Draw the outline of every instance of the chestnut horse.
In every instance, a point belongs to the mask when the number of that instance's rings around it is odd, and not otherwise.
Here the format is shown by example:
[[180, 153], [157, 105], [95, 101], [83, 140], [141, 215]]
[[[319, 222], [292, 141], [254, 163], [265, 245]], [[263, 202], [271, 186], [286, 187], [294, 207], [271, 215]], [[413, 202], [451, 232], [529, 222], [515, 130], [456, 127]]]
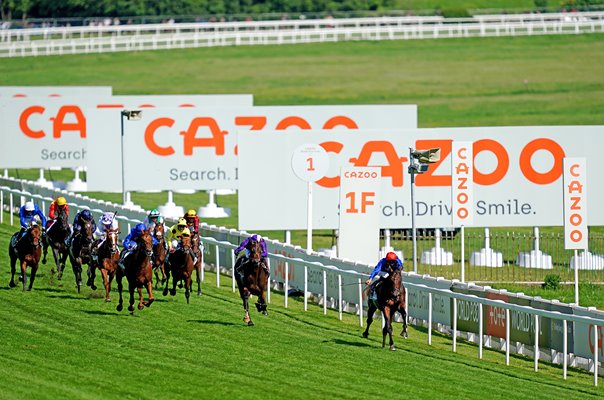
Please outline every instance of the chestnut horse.
[[66, 211], [63, 207], [57, 207], [57, 216], [51, 226], [47, 229], [46, 233], [43, 237], [43, 253], [42, 264], [46, 264], [47, 251], [49, 246], [51, 247], [53, 255], [57, 268], [57, 279], [61, 281], [67, 258], [69, 254], [69, 249], [65, 242], [71, 232]]
[[69, 257], [75, 277], [78, 292], [79, 294], [82, 284], [82, 265], [86, 264], [90, 267], [92, 263], [91, 250], [93, 239], [93, 228], [92, 221], [87, 221], [82, 227], [80, 233], [72, 239], [71, 246], [69, 250]]
[[[125, 270], [125, 275], [128, 281], [130, 297], [128, 310], [132, 313], [134, 312], [134, 289], [138, 289], [139, 299], [138, 309], [141, 310], [145, 307], [149, 307], [154, 301], [152, 290], [152, 281], [153, 273], [152, 269], [153, 241], [149, 230], [143, 230], [140, 236], [137, 240], [137, 248], [124, 260]], [[117, 281], [119, 296], [119, 303], [117, 307], [117, 311], [122, 311], [123, 307], [123, 299], [122, 295], [123, 287], [122, 282], [123, 274], [118, 267]], [[148, 295], [148, 301], [143, 301], [142, 287], [146, 288]]]
[[407, 339], [407, 316], [405, 308], [406, 304], [406, 291], [402, 283], [402, 278], [401, 269], [392, 267], [393, 264], [389, 264], [388, 276], [384, 278], [376, 286], [377, 300], [369, 300], [369, 305], [367, 315], [367, 325], [362, 337], [367, 338], [369, 334], [369, 328], [373, 320], [373, 315], [378, 308], [381, 311], [385, 320], [385, 324], [382, 330], [383, 336], [382, 347], [385, 347], [386, 335], [389, 335], [389, 343], [391, 351], [396, 351], [392, 337], [392, 321], [397, 310], [401, 315], [403, 322], [403, 328], [400, 335]]
[[268, 266], [265, 263], [261, 255], [261, 246], [259, 242], [251, 239], [246, 247], [249, 251], [249, 257], [242, 257], [237, 262], [242, 264], [237, 268], [242, 274], [236, 273], [236, 279], [240, 295], [242, 299], [245, 312], [244, 321], [250, 326], [254, 325], [249, 314], [248, 300], [251, 295], [255, 295], [259, 297], [258, 303], [255, 303], [257, 310], [268, 316], [265, 293], [268, 286], [268, 281], [270, 274]]
[[[105, 233], [106, 237], [98, 250], [97, 268], [100, 270], [103, 280], [106, 293], [105, 299], [106, 303], [111, 301], [110, 294], [111, 288], [111, 284], [116, 275], [118, 268], [118, 264], [120, 253], [118, 245], [119, 229], [109, 230]], [[94, 274], [93, 276], [93, 282], [94, 280]]]
[[194, 253], [197, 258], [194, 267], [196, 271], [197, 294], [200, 296], [202, 295], [201, 286], [201, 271], [203, 263], [203, 246], [201, 242], [200, 237], [198, 232], [193, 232], [191, 237], [191, 241], [192, 249]]
[[[156, 283], [156, 288], [165, 283], [167, 278], [166, 273], [166, 267], [165, 263], [167, 254], [167, 249], [166, 242], [164, 237], [165, 231], [165, 227], [163, 222], [159, 223], [159, 222], [155, 224], [152, 235], [156, 239], [158, 243], [153, 246], [153, 250], [154, 254], [153, 259], [153, 270], [155, 275]], [[159, 274], [161, 271], [161, 279]]]
[[170, 275], [172, 278], [172, 288], [169, 292], [173, 297], [176, 293], [176, 286], [179, 281], [184, 281], [185, 293], [187, 304], [189, 304], [190, 293], [192, 282], [192, 276], [195, 263], [195, 255], [192, 248], [191, 238], [183, 235], [181, 239], [181, 246], [173, 252], [170, 256], [169, 270], [163, 292], [164, 297], [168, 294], [168, 290]]
[[[18, 258], [20, 262], [20, 270], [19, 280], [21, 280], [23, 285], [23, 291], [32, 289], [42, 251], [42, 246], [41, 239], [42, 233], [40, 227], [35, 224], [28, 228], [26, 233], [17, 243], [16, 248], [19, 256], [15, 253], [15, 249], [9, 243], [9, 254], [11, 266], [11, 279], [9, 285], [11, 288], [16, 286], [14, 280], [14, 276], [16, 268], [16, 262]], [[29, 286], [26, 290], [27, 280], [26, 269], [28, 265], [32, 268], [31, 273]], [[15, 235], [19, 235], [18, 231]]]

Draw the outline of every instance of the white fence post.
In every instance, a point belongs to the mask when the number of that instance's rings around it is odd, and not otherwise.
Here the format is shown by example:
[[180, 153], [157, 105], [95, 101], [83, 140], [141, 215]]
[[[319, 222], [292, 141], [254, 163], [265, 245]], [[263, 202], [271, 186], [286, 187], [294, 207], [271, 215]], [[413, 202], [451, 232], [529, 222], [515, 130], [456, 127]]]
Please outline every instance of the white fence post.
[[3, 223], [4, 223], [4, 215], [3, 217], [4, 211], [4, 201], [3, 197], [4, 191], [2, 190], [0, 190], [0, 224]]
[[598, 361], [599, 343], [598, 344], [599, 329], [601, 332], [601, 328], [597, 325], [594, 325], [594, 386], [598, 386]]
[[360, 327], [363, 327], [363, 296], [362, 298], [363, 293], [362, 286], [362, 282], [361, 278], [358, 278], [359, 298], [359, 305], [358, 303], [359, 309], [359, 319]]
[[510, 355], [510, 343], [511, 345], [510, 338], [510, 310], [506, 308], [506, 365], [509, 365]]
[[535, 321], [534, 323], [535, 327], [534, 350], [534, 371], [538, 371], [539, 349], [539, 316], [535, 314], [534, 319], [535, 317]]
[[453, 300], [453, 323], [452, 321], [453, 326], [452, 335], [453, 335], [452, 342], [452, 351], [456, 353], [457, 335], [457, 312], [458, 314], [457, 305], [457, 300], [455, 297]]
[[220, 260], [219, 253], [220, 249], [217, 243], [216, 246], [215, 262], [216, 268], [216, 287], [219, 288], [220, 286], [220, 263], [219, 265]]
[[432, 341], [432, 294], [430, 291], [428, 294], [428, 344], [431, 345]]
[[307, 311], [308, 301], [307, 294], [308, 296], [308, 269], [306, 264], [304, 267], [304, 311]]
[[325, 268], [323, 271], [323, 310], [325, 316], [327, 313], [327, 276]]
[[288, 308], [288, 301], [289, 281], [289, 262], [285, 262], [285, 272], [284, 291], [284, 308]]
[[479, 303], [479, 359], [482, 359], [483, 353], [483, 307], [482, 303]]
[[14, 214], [13, 216], [14, 208], [14, 199], [13, 194], [14, 193], [10, 192], [9, 197], [9, 202], [10, 210], [9, 208], [10, 218], [10, 225], [13, 226], [14, 224]]
[[568, 351], [568, 338], [567, 334], [568, 324], [566, 319], [564, 320], [563, 321], [563, 379], [567, 380], [567, 371], [568, 359], [567, 355]]
[[338, 300], [339, 316], [339, 320], [342, 320], [342, 312], [343, 304], [342, 306], [343, 301], [342, 296], [342, 278], [341, 274], [338, 274]]
[[[268, 279], [267, 296], [267, 303], [269, 303], [270, 305], [271, 293], [271, 281], [270, 274]], [[271, 271], [271, 265], [270, 267], [271, 262], [269, 258], [267, 258], [267, 262], [268, 264], [267, 266], [269, 270], [269, 274]]]
[[[236, 261], [234, 252], [231, 251], [232, 271], [232, 291], [234, 294], [235, 290], [235, 267]], [[269, 288], [270, 286], [270, 277], [269, 279]], [[268, 264], [268, 256], [266, 259]]]

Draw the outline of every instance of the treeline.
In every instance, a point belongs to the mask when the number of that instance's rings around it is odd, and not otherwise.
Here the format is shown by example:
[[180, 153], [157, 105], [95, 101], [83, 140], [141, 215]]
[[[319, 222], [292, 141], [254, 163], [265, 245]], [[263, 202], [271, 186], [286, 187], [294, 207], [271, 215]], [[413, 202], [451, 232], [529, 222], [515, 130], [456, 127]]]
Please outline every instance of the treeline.
[[335, 11], [373, 11], [382, 8], [391, 8], [395, 0], [97, 0], [93, 1], [85, 0], [0, 0], [0, 8], [3, 20], [33, 18], [58, 18], [77, 17], [81, 18], [100, 17], [162, 16], [177, 15], [217, 15], [283, 13], [311, 13]]

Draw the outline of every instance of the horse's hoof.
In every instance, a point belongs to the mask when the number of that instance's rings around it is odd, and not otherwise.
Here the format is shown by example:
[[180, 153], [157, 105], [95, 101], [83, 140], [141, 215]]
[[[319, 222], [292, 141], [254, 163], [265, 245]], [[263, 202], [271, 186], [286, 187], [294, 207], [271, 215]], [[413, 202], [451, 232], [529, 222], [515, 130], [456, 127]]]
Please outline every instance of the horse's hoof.
[[268, 312], [265, 310], [263, 310], [262, 313], [263, 315], [268, 316]]
[[134, 308], [132, 305], [128, 307], [128, 311], [132, 313], [134, 312]]
[[364, 338], [368, 338], [369, 335], [368, 332], [363, 332], [362, 335]]
[[401, 331], [401, 336], [406, 339], [408, 338], [408, 335], [406, 331], [402, 332]]
[[140, 304], [137, 306], [139, 310], [143, 310], [145, 307], [145, 306], [143, 303], [142, 305]]
[[254, 326], [253, 320], [252, 322], [251, 320], [246, 324], [249, 326]]
[[23, 282], [23, 275], [19, 275], [18, 277], [18, 281], [21, 282]]
[[182, 289], [183, 287], [183, 283], [182, 282], [178, 284], [178, 288]]
[[176, 294], [176, 290], [170, 289], [170, 294], [171, 296], [175, 296]]
[[162, 293], [164, 295], [162, 296], [167, 296], [168, 293], [168, 289], [164, 289]]
[[46, 263], [46, 259], [43, 259], [42, 262], [43, 265], [47, 264]]
[[92, 291], [93, 290], [97, 290], [97, 286], [93, 284], [91, 286]]
[[149, 301], [143, 303], [145, 307], [150, 307], [153, 302], [154, 302], [154, 298], [150, 298], [152, 299], [149, 299]]
[[202, 292], [200, 291], [198, 291], [197, 294], [198, 296], [202, 296]]
[[10, 281], [9, 283], [9, 287], [12, 288], [16, 287], [17, 286], [14, 281]]
[[392, 352], [396, 351], [396, 349], [394, 345], [391, 345], [390, 347], [390, 351], [394, 351]]
[[120, 312], [123, 310], [123, 306], [122, 304], [118, 304], [116, 308], [117, 311]]
[[105, 300], [105, 302], [111, 302], [112, 301], [111, 298], [107, 297]]
[[30, 287], [27, 288], [27, 291], [31, 291], [32, 289], [31, 285]]

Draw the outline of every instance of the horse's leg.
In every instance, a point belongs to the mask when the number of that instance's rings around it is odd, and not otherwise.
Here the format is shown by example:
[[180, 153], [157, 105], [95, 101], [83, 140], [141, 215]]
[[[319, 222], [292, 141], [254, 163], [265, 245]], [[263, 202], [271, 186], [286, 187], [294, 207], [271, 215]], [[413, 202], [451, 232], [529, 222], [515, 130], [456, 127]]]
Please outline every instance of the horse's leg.
[[399, 309], [400, 315], [401, 313], [403, 327], [400, 335], [405, 338], [408, 338], [407, 327], [407, 314], [403, 305]]
[[190, 294], [191, 285], [192, 281], [191, 276], [187, 276], [185, 280], [185, 295], [187, 302], [187, 304], [189, 304], [189, 300]]
[[36, 262], [36, 264], [32, 266], [29, 286], [28, 287], [28, 291], [31, 291], [36, 275], [38, 269], [38, 265]]
[[139, 310], [143, 310], [145, 306], [144, 301], [142, 289], [142, 287], [137, 287], [137, 289], [139, 296], [139, 301], [138, 308]]
[[27, 278], [26, 271], [27, 263], [24, 261], [22, 261], [21, 264], [21, 273], [22, 279], [23, 291], [26, 291]]
[[100, 269], [106, 293], [105, 299], [106, 303], [111, 301], [110, 296], [110, 280], [108, 274], [108, 272], [106, 268], [104, 268]]
[[43, 256], [42, 260], [42, 264], [46, 264], [47, 251], [49, 244], [49, 239], [47, 235], [43, 235], [42, 240]]
[[171, 275], [167, 274], [166, 279], [163, 281], [162, 281], [164, 284], [164, 288], [162, 293], [164, 297], [165, 296], [168, 294], [169, 288], [169, 282], [170, 276]]
[[259, 301], [260, 305], [260, 311], [261, 311], [263, 315], [267, 316], [268, 315], [266, 297], [266, 290], [262, 289]]
[[16, 270], [16, 262], [17, 260], [14, 254], [10, 248], [9, 250], [11, 269], [11, 279], [9, 283], [9, 287], [12, 288], [16, 287], [16, 285], [14, 281], [14, 277]]
[[179, 275], [178, 277], [173, 271], [172, 276], [172, 289], [170, 289], [170, 294], [171, 296], [175, 296], [176, 294], [176, 286], [178, 282], [180, 279]]
[[244, 287], [242, 299], [243, 297], [243, 303], [245, 311], [244, 322], [246, 322], [249, 326], [253, 326], [254, 324], [252, 320], [251, 319], [249, 312], [249, 300], [250, 294], [246, 287], [245, 289]]
[[128, 286], [130, 298], [129, 299], [129, 303], [128, 312], [129, 310], [132, 314], [134, 311], [134, 305], [133, 307], [134, 301], [134, 283], [129, 280], [131, 279], [128, 279]]
[[89, 264], [88, 263], [87, 272], [88, 279], [87, 282], [87, 286], [90, 286], [92, 290], [96, 290], [97, 288], [95, 284], [94, 283], [96, 275], [96, 266], [93, 262]]
[[119, 296], [119, 300], [118, 304], [116, 308], [117, 311], [122, 311], [123, 309], [123, 296], [122, 298], [123, 285], [122, 280], [123, 276], [119, 272], [116, 278]]
[[197, 291], [197, 295], [201, 296], [202, 295], [201, 286], [201, 267], [202, 269], [201, 261], [198, 261], [198, 266], [197, 264], [195, 268], [196, 272]]
[[364, 338], [368, 338], [369, 334], [369, 328], [371, 325], [373, 321], [373, 316], [377, 308], [374, 304], [374, 303], [370, 301], [369, 307], [368, 307], [366, 323], [366, 328], [362, 335], [363, 335]]
[[383, 332], [383, 337], [382, 348], [386, 347], [385, 346], [386, 338], [387, 334], [389, 337], [389, 345], [391, 351], [395, 351], [394, 344], [392, 337], [392, 323], [391, 325], [392, 318], [391, 307], [385, 306], [383, 311], [385, 322], [385, 324], [382, 330]]
[[147, 281], [146, 286], [147, 291], [148, 295], [148, 301], [144, 302], [144, 306], [149, 307], [154, 301], [154, 297], [152, 291], [152, 287], [153, 285], [151, 281]]

